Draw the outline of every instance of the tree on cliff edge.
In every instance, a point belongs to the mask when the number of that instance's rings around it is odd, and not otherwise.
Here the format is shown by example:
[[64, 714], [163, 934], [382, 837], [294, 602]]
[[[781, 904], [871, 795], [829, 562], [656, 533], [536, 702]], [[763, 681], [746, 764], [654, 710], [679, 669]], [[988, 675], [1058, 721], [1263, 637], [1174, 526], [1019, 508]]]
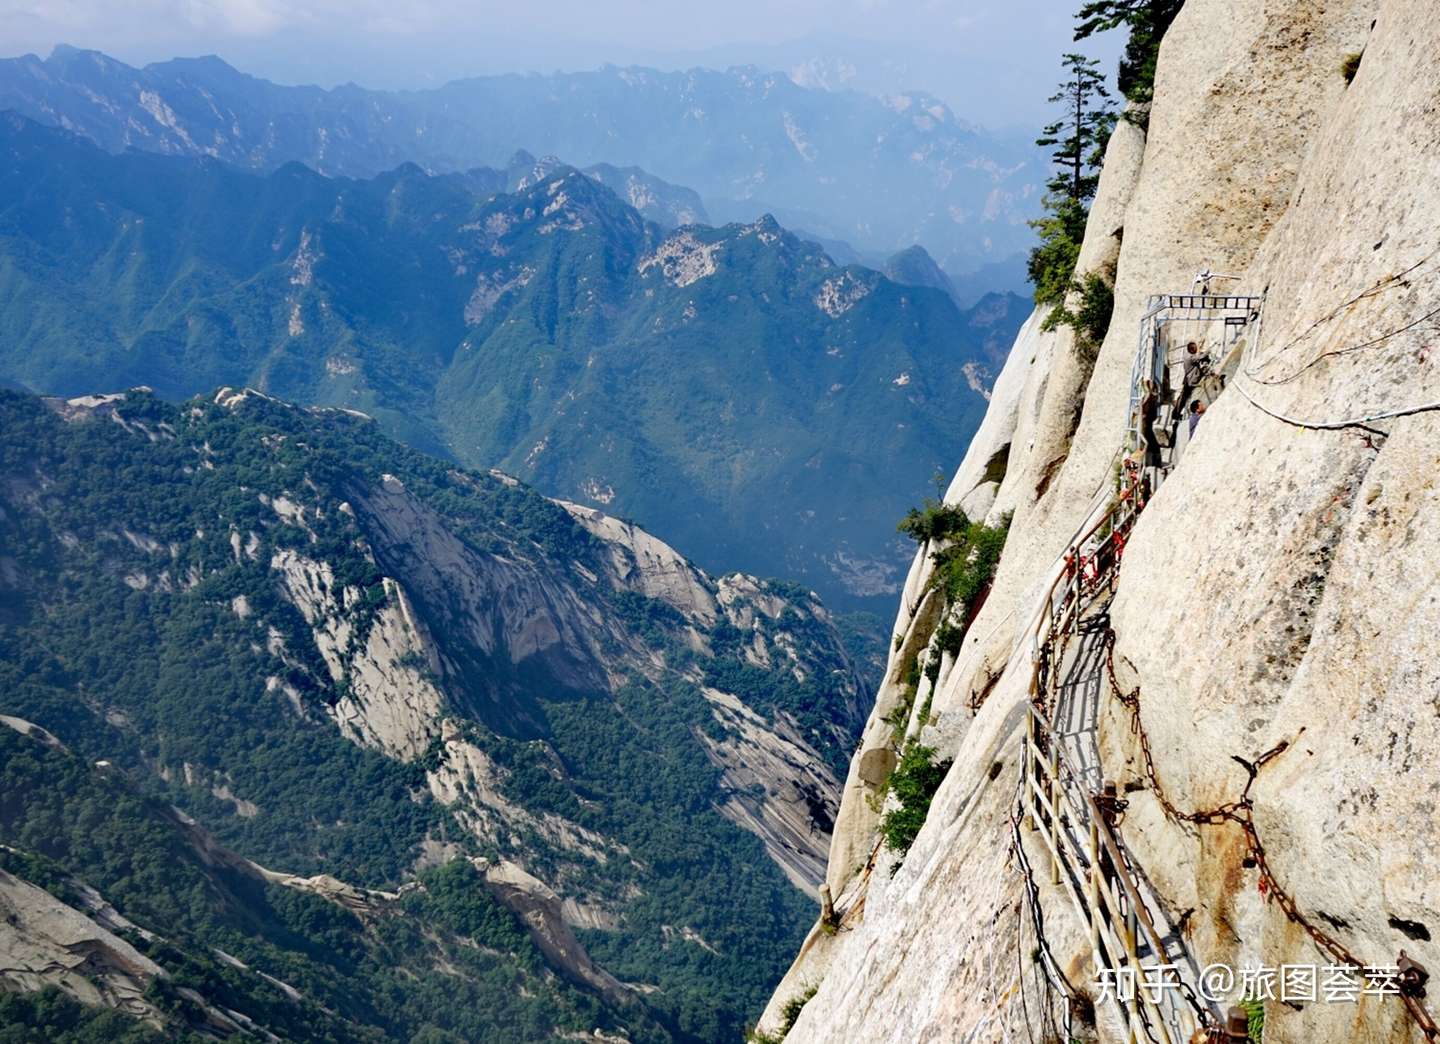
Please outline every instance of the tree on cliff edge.
[[1118, 68], [1117, 87], [1128, 100], [1146, 106], [1152, 99], [1157, 56], [1161, 40], [1183, 5], [1183, 0], [1090, 0], [1078, 11], [1075, 41], [1083, 40], [1095, 34], [1110, 31], [1123, 25], [1129, 27], [1129, 36]]
[[1046, 183], [1045, 216], [1031, 223], [1038, 233], [1040, 244], [1030, 252], [1027, 271], [1034, 287], [1036, 304], [1061, 305], [1071, 285], [1088, 214], [1088, 202], [1095, 196], [1103, 154], [1116, 118], [1097, 62], [1077, 53], [1064, 55], [1063, 66], [1069, 75], [1049, 101], [1064, 107], [1061, 118], [1046, 126], [1037, 140], [1039, 146], [1053, 149], [1051, 156], [1057, 170]]
[[1063, 105], [1065, 116], [1046, 126], [1035, 144], [1041, 147], [1054, 149], [1050, 158], [1061, 170], [1046, 183], [1051, 196], [1067, 195], [1072, 201], [1083, 204], [1092, 199], [1097, 188], [1101, 155], [1114, 125], [1115, 116], [1098, 62], [1075, 52], [1063, 56], [1062, 64], [1068, 75], [1057, 92], [1048, 99], [1049, 103]]

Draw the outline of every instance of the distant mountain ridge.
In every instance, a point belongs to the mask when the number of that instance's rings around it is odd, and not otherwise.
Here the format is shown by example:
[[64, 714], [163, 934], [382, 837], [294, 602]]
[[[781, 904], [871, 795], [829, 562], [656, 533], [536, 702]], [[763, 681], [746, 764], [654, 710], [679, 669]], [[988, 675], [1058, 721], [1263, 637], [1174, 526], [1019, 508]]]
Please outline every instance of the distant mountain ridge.
[[[262, 177], [211, 159], [105, 153], [75, 135], [10, 115], [0, 116], [0, 378], [33, 390], [65, 394], [144, 384], [173, 399], [225, 384], [254, 386], [288, 399], [364, 410], [411, 444], [480, 467], [498, 466], [555, 495], [633, 517], [707, 566], [801, 579], [838, 604], [857, 604], [894, 590], [908, 555], [893, 527], [946, 458], [962, 452], [984, 408], [985, 333], [940, 290], [900, 285], [859, 266], [841, 266], [770, 219], [717, 229], [689, 226], [668, 232], [573, 168], [525, 161], [508, 173], [429, 175], [410, 164], [371, 180], [327, 179], [295, 163]], [[490, 196], [500, 181], [524, 187]]]
[[[603, 163], [584, 168], [581, 172], [609, 189], [648, 220], [667, 228], [690, 224], [709, 224], [710, 220], [700, 196], [692, 190], [666, 182], [637, 167], [618, 167]], [[481, 167], [471, 168], [462, 172], [463, 180], [482, 197], [523, 190], [559, 171], [568, 169], [570, 165], [554, 155], [538, 158], [523, 149], [517, 151], [501, 168]]]
[[885, 254], [922, 242], [948, 272], [960, 273], [1016, 255], [1031, 243], [1027, 220], [1036, 215], [1044, 163], [1024, 136], [986, 132], [960, 121], [941, 101], [919, 92], [882, 99], [861, 93], [803, 88], [784, 75], [747, 67], [667, 73], [648, 69], [605, 67], [591, 72], [471, 78], [426, 91], [384, 92], [348, 85], [332, 89], [281, 86], [244, 74], [215, 57], [170, 60], [136, 69], [96, 52], [60, 47], [46, 60], [31, 55], [0, 61], [0, 106], [83, 134], [112, 152], [129, 147], [182, 155], [206, 155], [264, 171], [298, 160], [325, 174], [368, 177], [411, 161], [437, 173], [500, 165], [519, 148], [563, 156], [575, 165], [637, 165], [664, 179], [696, 189], [717, 221], [749, 221], [768, 210], [788, 224]]

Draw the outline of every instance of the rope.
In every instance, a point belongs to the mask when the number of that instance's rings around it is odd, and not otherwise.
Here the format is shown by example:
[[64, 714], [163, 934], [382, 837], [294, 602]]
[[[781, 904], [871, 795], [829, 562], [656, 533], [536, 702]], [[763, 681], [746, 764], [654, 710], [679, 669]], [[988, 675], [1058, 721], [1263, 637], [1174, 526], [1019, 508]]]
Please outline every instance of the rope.
[[[1091, 511], [1069, 542], [1061, 559], [1065, 563], [1038, 614], [1043, 641], [1036, 634], [1031, 706], [1037, 722], [1046, 720], [1050, 690], [1059, 683], [1058, 671], [1072, 637], [1070, 628], [1061, 626], [1072, 611], [1079, 613], [1099, 595], [1106, 582], [1113, 580], [1123, 553], [1124, 540], [1142, 505], [1142, 479], [1137, 476], [1133, 484], [1125, 488], [1097, 521]], [[1055, 815], [1083, 825], [1090, 821], [1091, 811], [1076, 794], [1092, 789], [1086, 780], [1072, 772], [1068, 758], [1061, 757], [1056, 767], [1068, 816], [1057, 808]], [[1127, 878], [1134, 895], [1141, 895], [1144, 878], [1133, 857], [1116, 836], [1120, 854], [1114, 870]], [[1200, 1028], [1212, 1025], [1214, 1015], [1201, 1004], [1182, 979], [1180, 993]], [[1142, 1006], [1137, 1013], [1146, 1038], [1158, 1044], [1156, 1025], [1149, 1010]], [[1182, 1006], [1156, 1016], [1180, 1037], [1178, 1020], [1186, 1009]], [[1013, 842], [1023, 861], [1017, 818], [1024, 810], [1025, 798], [1017, 798], [1017, 812], [1012, 817]], [[1155, 955], [1161, 961], [1170, 956], [1170, 946], [1159, 942]], [[1021, 783], [1023, 795], [1025, 775], [1031, 771], [1028, 743]], [[1038, 910], [1038, 889], [1028, 894], [1034, 915]], [[1046, 730], [1042, 742], [1059, 743], [1059, 737]], [[1058, 605], [1052, 600], [1056, 584], [1064, 584]], [[1037, 938], [1043, 940], [1043, 923], [1037, 920]], [[1180, 953], [1194, 965], [1180, 940]], [[1084, 915], [1093, 919], [1098, 913], [1086, 909]], [[1087, 546], [1093, 550], [1088, 556], [1082, 551]], [[1065, 829], [1058, 820], [1053, 828]]]
[[[1326, 359], [1345, 355], [1379, 345], [1416, 327], [1433, 318], [1440, 317], [1440, 307], [1436, 307], [1423, 315], [1370, 340], [1345, 347], [1324, 352], [1287, 376], [1274, 379], [1263, 379], [1257, 376], [1253, 370], [1246, 370], [1245, 375], [1257, 383], [1272, 386], [1288, 383], [1296, 379], [1311, 367]], [[1270, 365], [1268, 361], [1261, 365]]]
[[[1379, 293], [1392, 284], [1403, 282], [1405, 278], [1440, 253], [1440, 246], [1399, 272], [1381, 279], [1365, 290], [1357, 294], [1314, 321], [1299, 334], [1274, 351], [1271, 358], [1257, 365], [1262, 368], [1278, 360], [1279, 356], [1310, 336], [1320, 327], [1334, 319], [1357, 303]], [[1253, 377], [1253, 371], [1246, 370], [1246, 374]]]
[[[1012, 999], [1018, 991], [1021, 995], [1023, 1005], [1023, 971], [1017, 967], [1016, 975], [1001, 989], [996, 989], [1000, 981], [1001, 959], [1008, 963], [1008, 951], [997, 956], [997, 941], [1000, 933], [1001, 919], [1010, 904], [1001, 898], [1005, 875], [999, 872], [988, 874], [990, 886], [986, 898], [977, 904], [980, 909], [995, 911], [990, 923], [989, 946], [985, 948], [982, 960], [986, 970], [983, 980], [988, 1002], [988, 1013], [972, 1029], [968, 1039], [978, 1040], [980, 1030], [993, 1021], [997, 1023], [1001, 1039], [1006, 1042], [1011, 1041], [1010, 1026], [1012, 1019], [1009, 1010]], [[1030, 1030], [1027, 1014], [1025, 1021], [1027, 1035]], [[1015, 950], [1019, 949], [1019, 937], [1017, 936]]]
[[[1034, 879], [1032, 866], [1020, 840], [1019, 817], [1013, 810], [1011, 815], [1012, 847], [1017, 859], [1025, 888], [1025, 898], [1032, 914], [1032, 924], [1043, 960], [1039, 962], [1051, 986], [1069, 999], [1078, 994], [1056, 959], [1043, 931], [1043, 914], [1040, 906], [1039, 891]], [[1017, 808], [1022, 800], [1018, 792], [1024, 785], [1024, 779], [1022, 775], [1016, 798]]]
[[1015, 948], [1016, 964], [1023, 1022], [1029, 1044], [1035, 1044], [1033, 1034], [1030, 1027], [1030, 1019], [1024, 985], [1024, 970], [1021, 956], [1024, 918], [1022, 908], [1018, 904], [1016, 910], [1017, 923], [1016, 927], [1017, 935], [1017, 944]]
[[1360, 428], [1378, 436], [1388, 434], [1368, 426], [1374, 422], [1440, 410], [1440, 401], [1419, 404], [1343, 420], [1303, 420], [1275, 411], [1257, 401], [1237, 382], [1233, 386], [1247, 402], [1265, 414], [1284, 423], [1304, 429], [1329, 430], [1340, 430], [1350, 428]]
[[[1067, 550], [1081, 537], [1094, 514], [1114, 492], [1111, 471], [1124, 457], [1123, 449], [1115, 452], [1105, 465], [1106, 476], [1090, 499], [1082, 519], [1066, 542]], [[975, 647], [983, 650], [1001, 627], [1015, 615], [1021, 606], [1030, 604], [1039, 594], [1041, 589], [1053, 582], [1054, 578], [1048, 572], [1043, 574], [1015, 600], [1010, 609], [993, 624], [981, 639], [971, 639], [967, 630], [966, 639], [975, 643]], [[971, 696], [968, 708], [975, 714], [984, 703], [991, 688], [987, 688]], [[1023, 649], [1024, 642], [1020, 641], [995, 678], [996, 682], [1008, 671]], [[1023, 631], [1027, 634], [1039, 624], [1043, 609], [1038, 608], [1032, 613], [1033, 623], [1028, 620]], [[1064, 560], [1065, 553], [1056, 558], [1051, 571]], [[1122, 500], [1129, 495], [1129, 491], [1122, 491]], [[957, 655], [952, 672], [960, 663]]]
[[[1411, 285], [1406, 279], [1439, 254], [1440, 248], [1436, 248], [1398, 273], [1385, 277], [1315, 320], [1299, 334], [1272, 352], [1269, 358], [1241, 371], [1243, 375], [1257, 384], [1274, 387], [1292, 382], [1324, 360], [1344, 356], [1383, 344], [1440, 316], [1440, 306], [1368, 340], [1323, 352], [1284, 377], [1262, 378], [1260, 371], [1278, 361], [1282, 355], [1312, 335], [1322, 326], [1338, 317], [1358, 303], [1397, 285]], [[1361, 428], [1375, 434], [1386, 434], [1366, 426], [1378, 421], [1440, 410], [1440, 401], [1414, 405], [1353, 418], [1336, 420], [1304, 420], [1283, 414], [1260, 403], [1237, 382], [1235, 386], [1245, 400], [1265, 414], [1295, 427], [1322, 430]]]

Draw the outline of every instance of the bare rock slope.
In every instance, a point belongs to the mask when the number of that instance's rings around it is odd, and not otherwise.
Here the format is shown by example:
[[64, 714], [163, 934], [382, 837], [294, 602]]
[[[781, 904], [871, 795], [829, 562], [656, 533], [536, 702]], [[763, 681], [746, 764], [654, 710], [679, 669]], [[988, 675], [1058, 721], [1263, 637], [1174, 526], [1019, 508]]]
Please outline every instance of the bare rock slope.
[[[1047, 1030], [1010, 833], [1029, 669], [1028, 626], [1059, 554], [1105, 484], [1124, 431], [1138, 325], [1150, 293], [1188, 291], [1203, 267], [1238, 276], [1224, 291], [1265, 296], [1262, 327], [1132, 535], [1112, 608], [1118, 681], [1139, 690], [1142, 721], [1165, 792], [1180, 810], [1209, 809], [1240, 796], [1248, 762], [1284, 742], [1253, 785], [1254, 819], [1271, 872], [1302, 913], [1368, 964], [1393, 965], [1401, 948], [1431, 968], [1440, 967], [1440, 875], [1436, 871], [1440, 667], [1433, 656], [1440, 606], [1434, 563], [1440, 551], [1440, 383], [1433, 346], [1440, 288], [1440, 29], [1422, 0], [1286, 0], [1272, 3], [1189, 0], [1163, 43], [1148, 130], [1123, 123], [1112, 141], [1085, 243], [1082, 270], [1115, 263], [1116, 311], [1092, 374], [1082, 373], [1067, 334], [1023, 330], [948, 499], [977, 515], [1015, 514], [995, 584], [957, 656], [945, 654], [933, 694], [933, 730], [955, 761], [914, 847], [892, 879], [856, 755], [832, 845], [828, 880], [837, 897], [839, 931], [813, 931], [761, 1023], [776, 1027], [783, 1003], [816, 987], [788, 1041], [1006, 1040]], [[1179, 826], [1161, 810], [1128, 713], [1106, 694], [1099, 721], [1104, 773], [1131, 793], [1120, 830], [1201, 964], [1330, 964], [1330, 957], [1272, 900], [1238, 825]], [[1395, 997], [1363, 997], [1358, 1004], [1265, 1004], [1265, 1041], [1423, 1041], [1422, 1033]], [[924, 552], [916, 558], [897, 619], [895, 648], [862, 747], [883, 745], [902, 676], [927, 645], [936, 626]], [[1042, 889], [1046, 941], [1074, 984], [1095, 996], [1088, 946], [1061, 892]], [[1364, 53], [1352, 83], [1341, 72], [1347, 56]], [[1124, 1040], [1103, 1017], [1091, 1033]]]

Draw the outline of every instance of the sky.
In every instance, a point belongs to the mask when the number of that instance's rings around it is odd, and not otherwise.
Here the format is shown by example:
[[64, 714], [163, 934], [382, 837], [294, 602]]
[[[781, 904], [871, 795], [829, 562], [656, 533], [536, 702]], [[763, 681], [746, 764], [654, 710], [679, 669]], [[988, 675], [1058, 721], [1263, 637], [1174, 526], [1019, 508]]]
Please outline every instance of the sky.
[[[465, 76], [594, 68], [606, 63], [676, 68], [754, 64], [785, 71], [806, 83], [885, 92], [919, 90], [935, 94], [963, 118], [992, 127], [1036, 126], [1045, 119], [1045, 103], [1059, 74], [1059, 55], [1072, 49], [1072, 12], [1077, 0], [551, 0], [208, 0], [0, 0], [0, 56], [48, 52], [57, 42], [97, 49], [134, 65], [184, 55], [217, 54], [242, 70], [283, 83], [337, 84], [350, 81], [379, 88], [432, 86]], [[1116, 40], [1089, 40], [1080, 48], [1111, 67], [1119, 48]]]

